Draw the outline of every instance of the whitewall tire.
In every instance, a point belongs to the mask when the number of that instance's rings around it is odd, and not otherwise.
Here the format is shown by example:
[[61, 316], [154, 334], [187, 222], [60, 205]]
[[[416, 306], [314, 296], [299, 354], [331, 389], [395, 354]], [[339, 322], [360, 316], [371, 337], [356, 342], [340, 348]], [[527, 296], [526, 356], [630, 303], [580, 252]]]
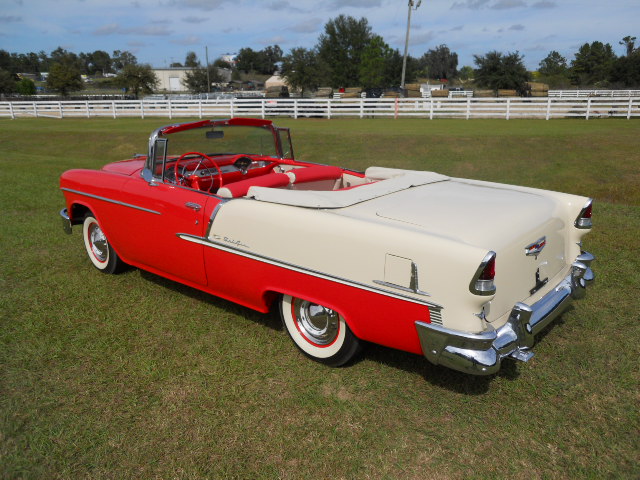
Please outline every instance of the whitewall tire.
[[319, 362], [332, 366], [341, 366], [353, 358], [360, 351], [360, 342], [351, 331], [342, 316], [337, 312], [321, 305], [287, 295], [283, 295], [280, 304], [281, 317], [286, 330], [297, 347], [307, 356]]
[[112, 247], [95, 217], [90, 213], [85, 216], [83, 223], [83, 238], [86, 250], [90, 260], [97, 269], [104, 273], [116, 273], [122, 269], [124, 265], [122, 261]]

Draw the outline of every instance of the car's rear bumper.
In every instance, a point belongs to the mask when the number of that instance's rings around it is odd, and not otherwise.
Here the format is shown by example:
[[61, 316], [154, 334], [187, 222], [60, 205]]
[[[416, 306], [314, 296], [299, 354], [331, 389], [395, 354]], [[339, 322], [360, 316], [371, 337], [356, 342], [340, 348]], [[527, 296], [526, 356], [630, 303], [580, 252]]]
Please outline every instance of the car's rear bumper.
[[482, 333], [468, 333], [449, 329], [438, 325], [417, 321], [416, 326], [424, 355], [432, 363], [446, 366], [455, 370], [477, 375], [487, 375], [498, 372], [503, 358], [512, 358], [523, 361], [529, 360], [534, 354], [530, 350], [535, 341], [534, 336], [561, 314], [574, 299], [582, 298], [585, 294], [587, 286], [593, 282], [594, 276], [590, 266], [595, 257], [587, 252], [583, 252], [572, 265], [568, 275], [549, 292], [539, 300], [530, 306], [520, 302], [515, 304], [506, 323], [496, 330], [492, 328]]

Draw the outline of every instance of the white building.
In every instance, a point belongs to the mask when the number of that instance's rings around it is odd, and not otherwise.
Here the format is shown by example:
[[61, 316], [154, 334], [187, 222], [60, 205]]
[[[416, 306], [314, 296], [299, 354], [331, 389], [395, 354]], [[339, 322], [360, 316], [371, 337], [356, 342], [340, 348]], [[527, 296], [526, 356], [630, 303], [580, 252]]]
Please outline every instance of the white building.
[[187, 72], [193, 71], [193, 68], [187, 67], [168, 67], [166, 68], [154, 68], [153, 71], [158, 79], [159, 83], [158, 84], [157, 90], [160, 91], [172, 93], [178, 93], [187, 92], [188, 90], [183, 83]]

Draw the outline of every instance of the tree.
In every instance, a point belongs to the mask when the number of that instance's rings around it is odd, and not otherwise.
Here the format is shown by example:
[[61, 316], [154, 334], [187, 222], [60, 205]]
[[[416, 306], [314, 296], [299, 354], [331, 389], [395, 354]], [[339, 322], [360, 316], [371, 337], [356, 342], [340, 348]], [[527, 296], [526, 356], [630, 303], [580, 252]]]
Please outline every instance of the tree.
[[197, 57], [196, 53], [192, 51], [189, 51], [186, 55], [184, 65], [186, 67], [193, 68], [200, 67], [200, 62]]
[[22, 78], [16, 85], [16, 89], [18, 93], [24, 96], [34, 95], [36, 92], [36, 87], [33, 81], [27, 78]]
[[640, 87], [640, 50], [635, 50], [631, 55], [627, 56], [619, 57], [614, 63], [611, 70], [610, 80], [619, 87], [636, 88]]
[[474, 71], [475, 83], [479, 86], [494, 90], [503, 89], [513, 89], [523, 93], [525, 89], [525, 83], [530, 79], [530, 75], [523, 63], [523, 58], [518, 52], [503, 54], [496, 51], [491, 51], [484, 56], [474, 55], [474, 61], [478, 67]]
[[126, 51], [115, 50], [112, 55], [113, 67], [117, 70], [122, 70], [125, 66], [130, 65], [136, 65], [137, 61], [136, 57], [130, 52]]
[[570, 77], [573, 83], [579, 85], [594, 85], [608, 81], [614, 61], [616, 57], [610, 44], [604, 44], [596, 40], [590, 44], [586, 43], [581, 46], [574, 59], [571, 64]]
[[330, 74], [330, 82], [332, 87], [342, 87], [357, 86], [360, 79], [360, 67], [363, 53], [370, 43], [373, 37], [367, 18], [356, 19], [349, 16], [341, 15], [325, 23], [324, 33], [320, 35], [318, 45], [318, 52], [321, 59], [328, 67]]
[[393, 53], [392, 49], [388, 46], [380, 36], [374, 34], [374, 36], [362, 53], [359, 75], [359, 83], [364, 89], [385, 87], [387, 81], [385, 73], [386, 65]]
[[137, 98], [140, 93], [148, 94], [152, 93], [158, 84], [158, 80], [150, 65], [146, 64], [126, 64], [116, 79], [116, 83], [130, 92]]
[[460, 80], [465, 81], [473, 80], [474, 73], [474, 69], [470, 66], [466, 65], [461, 68], [458, 73], [458, 76]]
[[556, 51], [551, 51], [539, 64], [538, 74], [540, 75], [539, 80], [548, 84], [553, 88], [566, 88], [570, 85], [569, 74], [569, 70], [566, 58]]
[[626, 36], [618, 43], [625, 46], [626, 50], [626, 56], [629, 57], [634, 53], [635, 49], [635, 43], [636, 37], [634, 36]]
[[90, 52], [88, 59], [89, 61], [87, 74], [94, 75], [99, 72], [102, 76], [103, 74], [111, 72], [112, 59], [108, 53], [101, 50], [97, 50], [91, 53]]
[[0, 94], [6, 94], [15, 93], [16, 89], [16, 80], [13, 74], [6, 70], [0, 68]]
[[243, 71], [248, 74], [249, 72], [254, 71], [259, 62], [258, 59], [257, 52], [250, 48], [242, 48], [239, 52], [236, 57], [236, 65], [237, 69]]
[[454, 79], [458, 74], [457, 70], [458, 60], [457, 53], [451, 51], [445, 44], [429, 50], [421, 57], [420, 62], [421, 66], [425, 69], [428, 77], [442, 79]]
[[210, 91], [209, 80], [211, 83], [220, 82], [222, 79], [216, 66], [211, 65], [208, 67], [209, 71], [209, 75], [207, 77], [207, 68], [204, 67], [198, 67], [189, 72], [185, 72], [185, 79], [183, 80], [183, 84], [190, 92], [195, 94], [208, 92]]
[[564, 75], [568, 72], [567, 59], [558, 52], [554, 50], [549, 53], [539, 64], [539, 73], [544, 76]]
[[288, 85], [295, 89], [301, 90], [303, 95], [310, 90], [315, 90], [326, 82], [326, 67], [315, 50], [310, 50], [303, 48], [293, 48], [287, 56], [283, 56], [281, 70], [282, 74], [287, 80]]
[[72, 58], [63, 59], [61, 62], [55, 63], [52, 64], [47, 79], [47, 89], [53, 91], [57, 92], [64, 97], [68, 96], [70, 92], [82, 90], [84, 88], [84, 84], [82, 80], [80, 71]]
[[276, 44], [276, 45], [267, 47], [261, 51], [262, 57], [262, 73], [269, 74], [273, 74], [277, 69], [278, 65], [282, 60], [283, 56], [283, 52], [280, 46]]
[[267, 75], [272, 75], [277, 68], [277, 64], [282, 60], [282, 49], [277, 45], [269, 46], [260, 51], [255, 51], [250, 48], [241, 48], [236, 58], [236, 65], [237, 69], [246, 72], [244, 73], [255, 72]]

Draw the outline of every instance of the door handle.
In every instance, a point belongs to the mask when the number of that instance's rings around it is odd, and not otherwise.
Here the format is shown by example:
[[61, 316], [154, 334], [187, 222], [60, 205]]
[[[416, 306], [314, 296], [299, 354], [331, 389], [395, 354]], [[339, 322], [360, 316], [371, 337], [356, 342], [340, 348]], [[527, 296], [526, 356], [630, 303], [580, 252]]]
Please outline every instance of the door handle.
[[186, 202], [185, 205], [188, 208], [190, 208], [197, 212], [202, 208], [201, 205], [198, 204], [193, 202]]

